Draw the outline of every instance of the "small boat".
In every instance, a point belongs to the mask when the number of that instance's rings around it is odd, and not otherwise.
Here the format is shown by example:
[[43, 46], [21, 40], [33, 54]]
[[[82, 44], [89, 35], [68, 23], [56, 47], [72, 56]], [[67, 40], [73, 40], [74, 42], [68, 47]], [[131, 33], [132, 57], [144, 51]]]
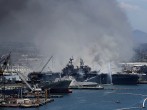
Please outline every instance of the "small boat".
[[39, 105], [39, 103], [38, 103], [33, 100], [27, 99], [23, 99], [22, 101], [24, 102], [20, 104], [20, 107], [25, 108], [38, 107]]
[[30, 108], [35, 107], [39, 107], [39, 104], [21, 104], [20, 107], [25, 108]]
[[95, 82], [88, 82], [84, 81], [82, 82], [76, 81], [74, 77], [70, 76], [69, 78], [73, 80], [72, 81], [70, 87], [72, 89], [83, 89], [96, 90], [100, 90], [105, 88], [103, 87], [97, 83]]

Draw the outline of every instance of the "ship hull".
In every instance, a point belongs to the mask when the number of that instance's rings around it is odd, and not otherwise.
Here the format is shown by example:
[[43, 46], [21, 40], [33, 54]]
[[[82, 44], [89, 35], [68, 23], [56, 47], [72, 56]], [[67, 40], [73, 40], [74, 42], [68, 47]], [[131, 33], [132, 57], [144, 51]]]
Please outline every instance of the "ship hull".
[[138, 84], [138, 82], [139, 76], [134, 74], [113, 74], [112, 77], [112, 81], [113, 85], [134, 85]]
[[73, 91], [68, 88], [51, 88], [51, 90], [49, 92], [53, 94], [60, 93], [58, 94], [62, 93], [60, 94], [64, 93], [62, 94], [66, 93], [64, 94], [69, 93], [73, 93], [71, 92]]
[[97, 82], [101, 84], [106, 84], [121, 85], [134, 85], [138, 84], [139, 76], [136, 74], [121, 74], [123, 73], [116, 74], [112, 74], [110, 77], [110, 74], [104, 73], [100, 74], [99, 74], [97, 78]]
[[20, 94], [21, 89], [6, 89], [4, 90], [0, 90], [1, 95], [2, 94], [9, 95], [16, 94]]
[[112, 82], [111, 83], [112, 80], [110, 76], [110, 74], [102, 73], [103, 74], [99, 74], [98, 78], [98, 82], [101, 84], [111, 84]]
[[59, 73], [41, 73], [33, 72], [35, 73], [30, 73], [28, 76], [31, 81], [38, 84], [40, 88], [44, 89], [42, 90], [49, 89], [50, 92], [53, 93], [68, 93], [69, 89], [68, 89], [71, 82], [71, 80], [62, 80], [58, 77], [60, 76]]
[[50, 83], [46, 83], [41, 86], [41, 88], [45, 90], [46, 89], [48, 89], [50, 93], [71, 93], [70, 89], [69, 91], [69, 86], [71, 82], [71, 80], [61, 80], [59, 81]]

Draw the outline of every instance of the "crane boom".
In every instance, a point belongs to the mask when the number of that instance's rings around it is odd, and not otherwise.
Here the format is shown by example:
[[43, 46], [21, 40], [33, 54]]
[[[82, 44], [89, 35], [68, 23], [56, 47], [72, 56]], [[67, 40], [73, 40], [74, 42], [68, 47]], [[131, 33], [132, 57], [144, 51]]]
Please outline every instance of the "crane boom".
[[0, 61], [1, 64], [2, 62], [2, 66], [0, 68], [0, 75], [4, 75], [3, 74], [5, 70], [8, 65], [9, 59], [10, 61], [11, 51], [5, 58], [1, 58]]
[[24, 82], [31, 91], [33, 91], [33, 89], [30, 85], [26, 80], [24, 77], [23, 73], [19, 72], [17, 72], [22, 81]]
[[43, 67], [41, 71], [39, 72], [41, 73], [50, 61], [53, 57], [52, 55]]

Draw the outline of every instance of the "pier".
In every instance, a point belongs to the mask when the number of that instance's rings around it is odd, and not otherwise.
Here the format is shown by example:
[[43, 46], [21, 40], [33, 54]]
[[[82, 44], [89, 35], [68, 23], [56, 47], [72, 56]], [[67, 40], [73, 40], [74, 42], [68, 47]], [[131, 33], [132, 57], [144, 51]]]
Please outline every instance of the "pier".
[[103, 90], [104, 88], [105, 87], [99, 86], [92, 87], [88, 86], [90, 87], [86, 86], [72, 86], [68, 88], [73, 89], [78, 89], [91, 90]]
[[32, 99], [27, 99], [29, 98], [23, 99], [14, 99], [13, 97], [13, 100], [11, 99], [3, 101], [1, 101], [0, 106], [1, 107], [18, 107], [27, 108], [38, 107], [44, 105], [53, 101], [55, 100], [53, 99], [38, 99], [40, 100]]

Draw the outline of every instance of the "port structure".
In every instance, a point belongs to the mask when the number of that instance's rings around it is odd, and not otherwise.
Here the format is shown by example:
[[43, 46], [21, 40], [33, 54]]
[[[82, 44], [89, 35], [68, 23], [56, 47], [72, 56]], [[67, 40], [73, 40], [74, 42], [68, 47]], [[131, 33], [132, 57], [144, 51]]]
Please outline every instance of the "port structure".
[[23, 73], [19, 72], [17, 72], [22, 81], [26, 84], [28, 88], [32, 91], [34, 90], [26, 80], [23, 75]]
[[[3, 55], [0, 59], [0, 64], [2, 64], [2, 66], [0, 68], [0, 75], [3, 81], [2, 81], [4, 85], [4, 90], [5, 88], [5, 83], [4, 72], [7, 67], [8, 67], [11, 57], [11, 52], [6, 56]], [[26, 80], [24, 75], [22, 75], [24, 74], [19, 71], [16, 71], [15, 69], [15, 71], [21, 79], [27, 86], [31, 91], [41, 91], [41, 89], [39, 88], [34, 87], [36, 88], [32, 88], [28, 82]]]
[[[22, 74], [24, 73], [18, 72], [17, 72], [19, 76], [22, 80], [27, 86], [31, 91], [41, 91], [41, 88], [36, 88], [35, 84], [33, 89], [28, 82], [26, 80], [24, 75]], [[50, 61], [53, 57], [52, 55], [43, 67], [40, 72], [41, 73], [45, 68]]]

